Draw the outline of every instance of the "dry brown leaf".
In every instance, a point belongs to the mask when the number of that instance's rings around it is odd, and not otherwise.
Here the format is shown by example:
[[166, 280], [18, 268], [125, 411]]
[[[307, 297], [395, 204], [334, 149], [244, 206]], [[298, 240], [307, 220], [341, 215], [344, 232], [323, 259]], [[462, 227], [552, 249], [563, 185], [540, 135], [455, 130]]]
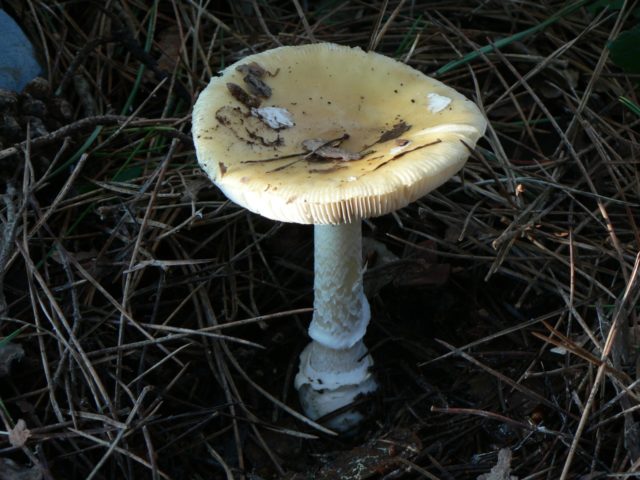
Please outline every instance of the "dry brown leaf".
[[13, 447], [19, 448], [23, 447], [31, 436], [31, 431], [26, 428], [26, 423], [23, 419], [19, 419], [13, 429], [9, 430], [9, 441]]
[[157, 62], [159, 68], [168, 72], [173, 72], [180, 59], [180, 52], [182, 44], [179, 33], [179, 29], [174, 25], [159, 33], [157, 45], [160, 51], [162, 52]]
[[491, 470], [488, 474], [483, 474], [477, 477], [477, 480], [517, 480], [517, 477], [510, 474], [511, 470], [511, 461], [512, 453], [508, 448], [504, 448], [498, 451], [498, 457], [496, 465]]
[[399, 257], [393, 253], [382, 243], [370, 237], [362, 237], [362, 244], [363, 258], [367, 266], [367, 274], [365, 274], [364, 285], [368, 298], [372, 298], [379, 293], [382, 288], [393, 281], [399, 274]]
[[402, 464], [402, 459], [413, 459], [422, 448], [422, 443], [416, 434], [408, 430], [397, 430], [389, 433], [385, 438], [373, 439], [362, 445], [354, 447], [352, 450], [339, 453], [334, 459], [323, 466], [316, 474], [315, 480], [331, 480], [338, 479], [365, 480], [371, 478], [379, 478]]

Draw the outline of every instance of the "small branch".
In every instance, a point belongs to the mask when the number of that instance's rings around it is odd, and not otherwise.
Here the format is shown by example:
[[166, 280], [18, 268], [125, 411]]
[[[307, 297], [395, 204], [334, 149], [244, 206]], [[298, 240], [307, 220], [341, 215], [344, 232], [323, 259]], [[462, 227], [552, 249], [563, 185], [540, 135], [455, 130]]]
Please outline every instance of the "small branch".
[[[128, 126], [153, 126], [165, 123], [173, 123], [177, 119], [148, 119], [142, 118], [131, 120], [130, 117], [118, 115], [102, 115], [84, 118], [60, 128], [46, 135], [34, 139], [30, 141], [30, 148], [38, 148], [83, 130], [91, 128], [100, 125], [106, 126], [113, 125], [120, 125], [128, 121]], [[27, 141], [23, 141], [13, 146], [0, 151], [0, 160], [16, 154], [23, 150], [27, 147]], [[191, 141], [190, 137], [176, 130], [162, 130], [162, 133], [166, 133], [179, 139], [184, 142]]]
[[8, 184], [6, 192], [2, 197], [3, 202], [6, 208], [6, 217], [2, 219], [3, 227], [0, 236], [0, 315], [6, 315], [8, 308], [4, 294], [3, 281], [4, 281], [5, 267], [10, 256], [18, 228], [18, 216], [15, 202], [18, 197], [17, 192], [12, 184]]

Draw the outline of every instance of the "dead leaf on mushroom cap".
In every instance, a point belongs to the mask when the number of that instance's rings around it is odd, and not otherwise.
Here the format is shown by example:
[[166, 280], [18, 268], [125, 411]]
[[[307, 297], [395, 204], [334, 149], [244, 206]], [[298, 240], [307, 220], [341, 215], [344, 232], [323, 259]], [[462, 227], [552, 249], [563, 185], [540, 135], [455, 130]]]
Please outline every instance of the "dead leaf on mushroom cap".
[[358, 152], [351, 152], [336, 146], [349, 137], [348, 133], [341, 137], [332, 140], [320, 139], [309, 139], [302, 142], [303, 149], [311, 153], [305, 157], [309, 160], [314, 156], [324, 159], [336, 159], [342, 161], [360, 160], [365, 154]]
[[243, 80], [251, 93], [256, 96], [267, 98], [271, 97], [272, 93], [271, 87], [268, 86], [263, 80], [256, 76], [248, 74], [243, 79]]
[[246, 92], [243, 88], [236, 84], [229, 81], [226, 85], [228, 90], [235, 99], [244, 105], [249, 108], [255, 108], [260, 106], [261, 100], [253, 96]]
[[327, 159], [336, 159], [342, 161], [348, 161], [359, 160], [364, 156], [358, 152], [350, 152], [344, 149], [337, 147], [332, 147], [327, 146], [314, 149], [309, 147], [308, 151], [313, 151], [313, 154], [322, 158]]
[[275, 73], [272, 73], [263, 68], [261, 65], [254, 61], [247, 64], [238, 65], [236, 68], [237, 71], [245, 75], [251, 75], [260, 78], [264, 77], [266, 73], [267, 76], [273, 77], [277, 75], [278, 71], [277, 69]]
[[295, 125], [292, 115], [287, 109], [279, 107], [265, 107], [263, 108], [251, 108], [251, 115], [260, 119], [269, 127], [275, 130], [279, 130], [285, 128], [289, 128]]
[[262, 79], [267, 74], [272, 77], [276, 76], [279, 70], [279, 68], [274, 74], [265, 69], [259, 64], [254, 61], [247, 64], [241, 64], [236, 67], [237, 71], [245, 75], [243, 80], [252, 94], [259, 97], [267, 98], [271, 97], [272, 91], [270, 86], [265, 83]]
[[404, 133], [411, 129], [411, 125], [409, 125], [402, 120], [401, 120], [392, 127], [392, 128], [384, 132], [376, 142], [377, 143], [381, 143], [398, 138]]

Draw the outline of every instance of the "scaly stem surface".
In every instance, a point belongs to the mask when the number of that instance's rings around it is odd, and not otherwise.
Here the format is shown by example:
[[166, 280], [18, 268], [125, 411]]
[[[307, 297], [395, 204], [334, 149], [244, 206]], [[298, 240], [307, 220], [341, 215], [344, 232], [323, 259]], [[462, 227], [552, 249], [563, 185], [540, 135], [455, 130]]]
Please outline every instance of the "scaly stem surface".
[[[362, 278], [362, 248], [361, 225], [359, 221], [354, 223], [335, 225], [315, 225], [314, 230], [314, 315], [308, 333], [313, 340], [302, 353], [300, 359], [300, 368], [295, 381], [305, 413], [312, 419], [316, 419], [353, 402], [357, 396], [373, 392], [378, 387], [370, 371], [373, 362], [362, 340], [370, 318], [369, 304], [364, 294]], [[338, 414], [327, 425], [339, 431], [347, 431], [362, 420], [362, 415], [354, 410]]]

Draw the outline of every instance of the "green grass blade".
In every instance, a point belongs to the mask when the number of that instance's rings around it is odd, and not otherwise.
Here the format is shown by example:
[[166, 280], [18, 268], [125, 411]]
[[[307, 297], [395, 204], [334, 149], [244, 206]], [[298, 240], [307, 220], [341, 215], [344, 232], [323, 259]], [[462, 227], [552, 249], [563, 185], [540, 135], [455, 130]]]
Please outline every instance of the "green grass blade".
[[22, 327], [21, 327], [5, 337], [0, 339], [0, 347], [2, 347], [10, 342], [20, 334], [26, 327], [26, 325]]
[[85, 153], [98, 137], [104, 127], [100, 125], [95, 128], [91, 134], [85, 141], [81, 146], [70, 158], [57, 168], [50, 174], [49, 178], [53, 178], [62, 173], [67, 171], [67, 168], [71, 165], [76, 163], [81, 156]]
[[619, 101], [626, 107], [640, 117], [640, 106], [631, 100], [625, 97], [621, 96], [620, 98], [619, 96]]
[[[141, 84], [146, 69], [144, 63], [141, 63], [138, 68], [136, 78], [132, 90], [127, 99], [121, 111], [121, 115], [127, 115], [134, 102]], [[150, 52], [152, 46], [155, 33], [157, 14], [158, 0], [153, 3], [149, 17], [149, 22], [146, 41], [144, 47], [144, 51], [148, 53]]]
[[408, 31], [403, 37], [400, 44], [395, 53], [395, 58], [405, 53], [409, 48], [414, 39], [416, 34], [424, 29], [427, 23], [422, 19], [422, 14], [416, 19], [415, 19]]
[[580, 0], [567, 6], [541, 23], [521, 32], [519, 32], [509, 37], [501, 39], [492, 44], [484, 46], [477, 50], [470, 53], [459, 59], [451, 61], [436, 71], [433, 75], [436, 77], [444, 74], [474, 60], [483, 54], [489, 53], [496, 49], [502, 48], [512, 43], [523, 39], [531, 35], [540, 31], [581, 7], [591, 0]]
[[16, 424], [15, 423], [4, 403], [0, 397], [0, 408], [5, 416], [11, 420], [12, 424]]

